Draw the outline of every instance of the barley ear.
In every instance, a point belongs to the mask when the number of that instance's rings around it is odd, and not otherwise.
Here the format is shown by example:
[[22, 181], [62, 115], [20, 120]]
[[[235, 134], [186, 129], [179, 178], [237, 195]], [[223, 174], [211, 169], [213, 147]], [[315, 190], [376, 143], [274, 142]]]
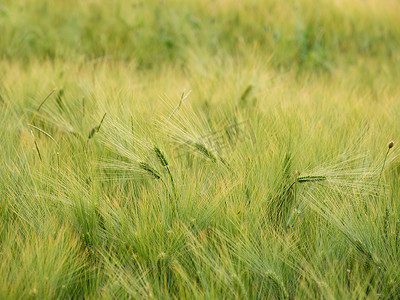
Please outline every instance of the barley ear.
[[168, 166], [168, 162], [165, 155], [164, 154], [159, 148], [159, 147], [155, 145], [154, 148], [155, 153], [158, 158], [160, 162], [163, 167], [167, 167]]
[[194, 143], [194, 146], [197, 150], [210, 159], [214, 162], [217, 162], [217, 158], [212, 154], [212, 152], [207, 149], [203, 144], [199, 143]]
[[139, 167], [147, 173], [152, 176], [156, 179], [161, 179], [161, 174], [147, 163], [145, 162], [140, 162], [139, 165]]

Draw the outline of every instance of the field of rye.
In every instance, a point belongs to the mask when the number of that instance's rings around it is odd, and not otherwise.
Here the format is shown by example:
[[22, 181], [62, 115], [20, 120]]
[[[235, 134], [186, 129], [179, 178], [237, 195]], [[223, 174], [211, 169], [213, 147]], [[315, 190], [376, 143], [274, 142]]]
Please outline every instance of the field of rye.
[[2, 0], [0, 9], [0, 299], [370, 299], [398, 299], [400, 291], [400, 4], [397, 0], [249, 0], [245, 1], [223, 0], [133, 0], [99, 1]]

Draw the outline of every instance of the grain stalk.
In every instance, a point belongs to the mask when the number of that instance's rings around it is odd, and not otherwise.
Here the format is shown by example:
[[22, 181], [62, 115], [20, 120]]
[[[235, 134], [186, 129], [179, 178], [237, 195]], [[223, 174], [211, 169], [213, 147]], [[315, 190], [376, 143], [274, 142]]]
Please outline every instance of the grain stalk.
[[35, 148], [38, 154], [38, 156], [42, 164], [42, 158], [38, 145], [36, 141], [36, 139], [32, 130], [30, 130], [31, 134], [32, 135]]
[[171, 203], [174, 212], [177, 212], [176, 202], [177, 200], [177, 196], [176, 189], [173, 177], [169, 167], [168, 161], [165, 155], [156, 144], [154, 147], [154, 151], [156, 155], [159, 160], [160, 164], [166, 169], [169, 177], [172, 189], [174, 198], [174, 200], [170, 199], [172, 203]]
[[28, 124], [28, 126], [37, 130], [42, 133], [48, 137], [59, 147], [59, 145], [57, 141], [48, 133], [42, 129], [40, 129], [40, 128], [30, 124]]
[[295, 188], [296, 184], [309, 183], [322, 182], [327, 180], [327, 177], [323, 175], [309, 175], [301, 176], [297, 173], [294, 181], [289, 185], [285, 187], [283, 192], [280, 197], [279, 207], [281, 208], [282, 212], [282, 222], [283, 220], [287, 226], [291, 218], [290, 212], [295, 202], [296, 196], [296, 192]]
[[30, 122], [32, 124], [35, 119], [37, 114], [41, 108], [48, 99], [57, 89], [58, 88], [54, 88], [45, 98], [40, 104], [36, 110]]
[[173, 191], [173, 192], [176, 197], [176, 191], [174, 182], [172, 174], [170, 170], [169, 165], [167, 159], [165, 155], [160, 149], [158, 146], [154, 146], [154, 150], [162, 166], [167, 170]]
[[[142, 169], [146, 173], [156, 179], [161, 181], [163, 184], [168, 195], [168, 189], [166, 184], [162, 178], [162, 175], [154, 168], [149, 164], [145, 162], [139, 162], [139, 168]], [[174, 185], [173, 185], [173, 189], [175, 197], [175, 201], [173, 203], [172, 197], [169, 197], [169, 201], [170, 201], [169, 205], [172, 209], [173, 216], [175, 214], [177, 210], [176, 205], [176, 196], [175, 189]], [[173, 183], [172, 175], [170, 175], [170, 180], [172, 180], [171, 184], [173, 184]], [[166, 160], [162, 162], [163, 163], [167, 162], [166, 161]], [[168, 209], [168, 215], [169, 213], [169, 207]], [[161, 159], [159, 157], [160, 161], [161, 163]], [[165, 159], [165, 156], [162, 157]]]
[[178, 104], [172, 112], [168, 118], [169, 121], [171, 118], [181, 106], [184, 100], [190, 95], [191, 91], [191, 90], [186, 94], [185, 95], [185, 90], [182, 94], [180, 100]]
[[388, 155], [390, 151], [390, 149], [394, 147], [394, 141], [390, 141], [392, 142], [389, 142], [388, 147], [383, 163], [380, 173], [378, 181], [378, 187], [379, 185], [383, 171], [383, 170], [385, 166]]

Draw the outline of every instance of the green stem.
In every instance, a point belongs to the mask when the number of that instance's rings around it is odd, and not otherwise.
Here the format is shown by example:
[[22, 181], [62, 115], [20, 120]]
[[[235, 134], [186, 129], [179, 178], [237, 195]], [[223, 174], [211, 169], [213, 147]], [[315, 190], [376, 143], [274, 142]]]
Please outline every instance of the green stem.
[[386, 153], [385, 157], [380, 173], [378, 181], [378, 187], [379, 185], [383, 171], [383, 170], [385, 166], [386, 162], [390, 149], [391, 148], [389, 148]]
[[175, 186], [174, 182], [173, 177], [168, 166], [166, 166], [167, 172], [169, 176], [173, 193], [173, 197], [170, 197], [170, 200], [174, 215], [175, 214], [177, 214], [177, 207], [176, 203], [177, 199], [177, 195]]

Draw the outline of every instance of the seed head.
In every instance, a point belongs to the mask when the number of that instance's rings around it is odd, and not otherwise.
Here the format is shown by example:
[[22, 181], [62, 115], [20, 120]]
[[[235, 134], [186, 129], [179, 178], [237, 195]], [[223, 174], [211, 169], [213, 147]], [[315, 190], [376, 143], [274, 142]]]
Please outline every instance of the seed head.
[[161, 176], [159, 172], [152, 167], [147, 163], [143, 162], [140, 162], [139, 165], [140, 168], [145, 171], [149, 174], [153, 176], [154, 178], [159, 179], [161, 178]]
[[301, 176], [297, 177], [297, 182], [301, 183], [306, 182], [316, 182], [323, 181], [327, 180], [326, 176], [322, 175], [309, 175], [307, 176]]
[[390, 141], [388, 145], [389, 150], [390, 149], [393, 148], [394, 144], [394, 141]]
[[211, 151], [208, 150], [203, 144], [199, 143], [194, 143], [194, 147], [204, 155], [209, 158], [214, 162], [217, 162], [217, 160], [216, 158]]
[[168, 162], [164, 154], [158, 147], [159, 146], [154, 146], [154, 150], [162, 166], [166, 167], [167, 165], [168, 167]]

